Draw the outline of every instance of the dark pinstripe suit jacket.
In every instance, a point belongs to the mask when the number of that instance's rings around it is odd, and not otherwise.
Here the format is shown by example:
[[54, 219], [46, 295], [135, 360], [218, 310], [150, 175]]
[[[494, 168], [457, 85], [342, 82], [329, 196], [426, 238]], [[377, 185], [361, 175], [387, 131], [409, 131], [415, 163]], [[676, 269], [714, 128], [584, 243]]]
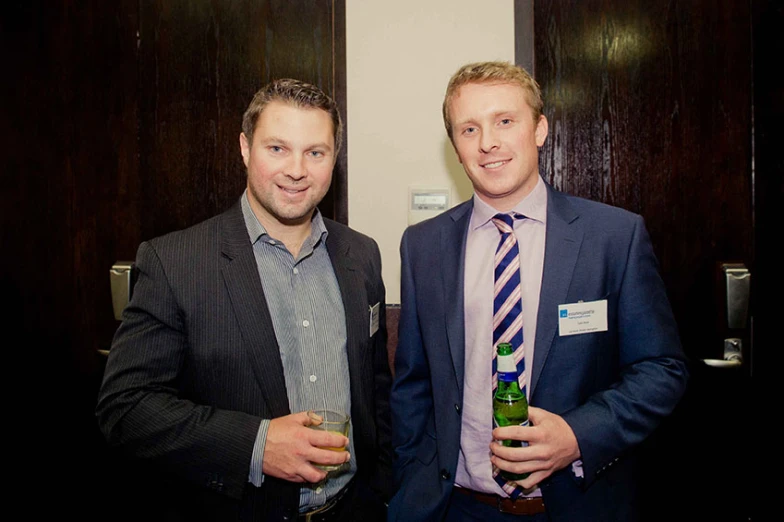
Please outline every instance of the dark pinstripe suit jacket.
[[[247, 484], [253, 446], [261, 419], [290, 414], [279, 349], [239, 202], [226, 212], [186, 230], [175, 232], [141, 244], [137, 254], [138, 279], [111, 348], [97, 407], [99, 424], [110, 445], [117, 447], [150, 472], [150, 480], [168, 477], [167, 505], [160, 508], [193, 520], [287, 520], [298, 511], [299, 486], [267, 476], [261, 489]], [[372, 239], [331, 220], [324, 219], [328, 234], [326, 243], [341, 293], [346, 314], [347, 346], [358, 479], [386, 498], [390, 494], [391, 460], [388, 394], [391, 380], [386, 351], [385, 297], [378, 246]], [[381, 303], [380, 329], [369, 338], [369, 306]]]

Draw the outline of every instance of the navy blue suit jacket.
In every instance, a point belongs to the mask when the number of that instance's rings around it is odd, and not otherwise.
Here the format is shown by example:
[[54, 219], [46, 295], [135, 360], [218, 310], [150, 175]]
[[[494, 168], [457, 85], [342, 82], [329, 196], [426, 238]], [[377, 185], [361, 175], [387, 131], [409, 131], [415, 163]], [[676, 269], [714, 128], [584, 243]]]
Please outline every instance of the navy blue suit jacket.
[[[548, 198], [545, 254], [529, 400], [532, 405], [562, 416], [574, 431], [581, 451], [585, 478], [577, 479], [569, 467], [558, 471], [540, 485], [549, 516], [553, 521], [630, 520], [638, 518], [633, 477], [635, 462], [633, 451], [675, 407], [685, 390], [688, 374], [675, 323], [643, 218], [628, 211], [560, 193], [547, 184]], [[464, 372], [464, 263], [467, 232], [473, 204], [468, 201], [432, 219], [408, 228], [401, 241], [402, 277], [401, 313], [391, 402], [398, 491], [390, 505], [389, 520], [434, 521], [442, 519], [452, 490], [459, 453]], [[608, 331], [560, 337], [558, 330], [558, 305], [582, 301], [608, 300]]]

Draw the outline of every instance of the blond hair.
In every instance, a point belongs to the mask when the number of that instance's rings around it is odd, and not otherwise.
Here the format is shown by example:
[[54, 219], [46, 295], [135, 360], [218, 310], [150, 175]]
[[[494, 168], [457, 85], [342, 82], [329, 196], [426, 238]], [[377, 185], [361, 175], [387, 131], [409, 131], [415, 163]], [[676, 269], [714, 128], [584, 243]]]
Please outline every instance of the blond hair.
[[517, 85], [524, 90], [527, 101], [533, 112], [534, 122], [538, 121], [543, 112], [543, 102], [539, 85], [525, 69], [509, 62], [496, 61], [470, 63], [462, 66], [451, 78], [448, 84], [442, 108], [444, 122], [448, 136], [452, 140], [452, 127], [450, 109], [450, 105], [459, 88], [470, 83], [507, 84]]

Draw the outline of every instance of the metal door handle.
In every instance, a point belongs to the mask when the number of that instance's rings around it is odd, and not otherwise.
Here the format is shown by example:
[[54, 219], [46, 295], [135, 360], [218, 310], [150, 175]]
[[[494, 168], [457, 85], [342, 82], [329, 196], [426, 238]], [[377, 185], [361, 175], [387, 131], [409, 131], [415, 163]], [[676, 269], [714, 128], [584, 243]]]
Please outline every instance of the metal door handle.
[[702, 362], [709, 366], [723, 368], [734, 367], [738, 367], [742, 365], [742, 340], [739, 338], [729, 338], [724, 340], [724, 359], [702, 359]]
[[118, 261], [110, 268], [110, 276], [111, 292], [114, 315], [116, 320], [122, 320], [122, 312], [130, 299], [133, 285], [132, 274], [134, 263], [130, 261]]
[[723, 264], [723, 270], [725, 275], [726, 289], [727, 327], [731, 329], [746, 329], [749, 306], [750, 283], [751, 275], [748, 269], [742, 264], [736, 263], [734, 264]]

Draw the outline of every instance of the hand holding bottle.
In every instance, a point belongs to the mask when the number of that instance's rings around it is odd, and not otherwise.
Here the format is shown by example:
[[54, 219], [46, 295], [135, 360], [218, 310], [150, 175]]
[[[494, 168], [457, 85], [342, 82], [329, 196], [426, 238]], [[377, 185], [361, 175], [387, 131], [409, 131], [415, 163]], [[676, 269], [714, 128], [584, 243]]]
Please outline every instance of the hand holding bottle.
[[[525, 489], [535, 486], [555, 472], [568, 466], [581, 457], [577, 440], [571, 428], [561, 416], [536, 407], [528, 407], [529, 426], [517, 426], [499, 427], [493, 430], [494, 441], [489, 445], [492, 453], [491, 462], [500, 469], [511, 473], [530, 474], [527, 478], [516, 480]], [[503, 440], [521, 441], [522, 445], [515, 447], [499, 444]]]

